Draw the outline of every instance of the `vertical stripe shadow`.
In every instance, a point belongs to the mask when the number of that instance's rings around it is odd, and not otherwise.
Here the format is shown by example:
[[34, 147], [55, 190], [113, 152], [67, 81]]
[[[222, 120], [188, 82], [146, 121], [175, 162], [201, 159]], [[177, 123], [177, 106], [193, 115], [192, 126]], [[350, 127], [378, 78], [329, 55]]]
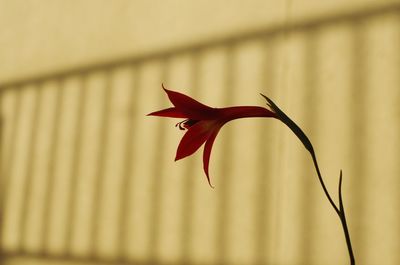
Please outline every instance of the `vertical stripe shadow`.
[[[400, 44], [400, 9], [399, 7], [396, 11], [396, 21], [397, 39], [399, 42], [399, 46]], [[397, 143], [397, 147], [398, 153], [400, 150], [400, 125], [398, 122], [396, 125], [397, 138], [396, 143]], [[400, 104], [397, 104], [395, 108], [395, 119], [400, 120]], [[400, 53], [398, 50], [397, 53], [397, 61], [395, 66], [397, 69], [399, 74], [400, 70]], [[400, 209], [396, 212], [398, 213], [397, 218], [397, 226], [399, 226], [400, 224]], [[400, 264], [400, 252], [397, 252], [396, 264]], [[398, 74], [396, 81], [397, 81], [397, 87], [400, 88], [400, 77]], [[400, 89], [397, 92], [396, 99], [397, 97], [397, 102], [400, 102]], [[396, 172], [400, 172], [400, 164], [398, 163], [397, 165]], [[400, 195], [398, 198], [398, 202], [400, 202]]]
[[[268, 192], [268, 187], [271, 180], [270, 175], [271, 155], [267, 149], [271, 128], [269, 127], [270, 123], [263, 120], [256, 137], [258, 137], [258, 159], [257, 164], [258, 168], [256, 182], [257, 186], [256, 193], [257, 191], [256, 200], [255, 225], [256, 229], [255, 240], [256, 251], [255, 264], [261, 265], [262, 264], [266, 264], [267, 260], [267, 247], [268, 237], [266, 237], [267, 229], [269, 226], [269, 221], [266, 217], [270, 209], [268, 202], [269, 197]], [[272, 43], [267, 39], [262, 40], [263, 57], [262, 74], [262, 93], [268, 94], [272, 91], [273, 81], [273, 68], [275, 64], [275, 54]]]
[[67, 205], [66, 218], [69, 218], [65, 228], [66, 232], [65, 245], [65, 254], [67, 257], [72, 255], [73, 243], [73, 234], [75, 222], [75, 212], [77, 201], [78, 177], [81, 160], [82, 140], [83, 130], [84, 112], [84, 106], [87, 101], [87, 86], [86, 88], [87, 76], [85, 75], [79, 76], [80, 80], [80, 86], [79, 93], [77, 98], [78, 102], [77, 106], [78, 106], [75, 129], [72, 163], [71, 167], [70, 186], [68, 200]]
[[[182, 205], [182, 221], [181, 244], [181, 250], [182, 254], [181, 259], [181, 264], [192, 264], [190, 253], [190, 249], [192, 236], [192, 219], [194, 196], [193, 198], [194, 186], [194, 182], [193, 169], [195, 160], [191, 159], [185, 163], [185, 169], [184, 173], [183, 178], [184, 183], [182, 187]], [[199, 91], [199, 70], [199, 61], [201, 56], [201, 52], [197, 50], [194, 50], [192, 55], [191, 72], [191, 84], [190, 95], [195, 99]]]
[[57, 159], [56, 155], [58, 147], [59, 140], [60, 122], [61, 113], [62, 105], [61, 107], [62, 102], [61, 100], [63, 88], [62, 80], [57, 80], [58, 84], [56, 88], [55, 108], [55, 112], [52, 124], [50, 140], [51, 142], [49, 159], [47, 171], [47, 175], [45, 177], [45, 183], [48, 185], [45, 187], [44, 202], [45, 205], [43, 215], [43, 233], [41, 237], [41, 250], [42, 254], [46, 254], [46, 248], [48, 245], [48, 241], [50, 236], [49, 231], [51, 221], [50, 219], [52, 215], [51, 213], [53, 197], [54, 193], [54, 176], [55, 166]]
[[[309, 154], [304, 152], [302, 160], [302, 168], [300, 177], [305, 178], [302, 180], [301, 195], [301, 203], [300, 207], [302, 213], [300, 218], [302, 241], [300, 242], [299, 251], [300, 257], [299, 264], [310, 265], [312, 261], [314, 240], [312, 231], [315, 223], [316, 214], [314, 204], [316, 194], [310, 191], [310, 187], [318, 185], [316, 173], [312, 170], [310, 160]], [[315, 122], [317, 110], [317, 103], [316, 92], [318, 88], [316, 83], [316, 79], [318, 75], [318, 59], [316, 54], [318, 47], [317, 45], [318, 29], [314, 28], [310, 28], [306, 33], [305, 48], [305, 71], [304, 86], [306, 90], [304, 98], [307, 100], [307, 104], [305, 104], [303, 116], [304, 116], [302, 127], [306, 129], [309, 132], [315, 134], [317, 126], [316, 126]], [[317, 195], [324, 200], [322, 193]]]
[[136, 161], [135, 153], [132, 145], [133, 141], [136, 137], [136, 132], [135, 128], [138, 123], [137, 115], [138, 109], [137, 110], [138, 100], [138, 92], [140, 89], [140, 85], [139, 78], [140, 70], [138, 65], [131, 65], [131, 74], [132, 82], [130, 94], [129, 112], [127, 117], [128, 123], [126, 140], [124, 154], [125, 152], [124, 158], [123, 173], [121, 185], [120, 200], [120, 204], [118, 232], [118, 256], [121, 262], [126, 262], [125, 249], [128, 245], [127, 231], [128, 221], [128, 211], [130, 208], [132, 196], [131, 195], [132, 190], [129, 189], [133, 180], [132, 169], [132, 161]]
[[[4, 103], [3, 95], [3, 91], [1, 87], [0, 88], [0, 140], [0, 194], [2, 194], [5, 192], [4, 187], [5, 183], [7, 182], [8, 178], [5, 178], [3, 169], [4, 163], [3, 164], [4, 155], [3, 157], [4, 141], [3, 143], [4, 129], [5, 123], [3, 116], [3, 109], [2, 107]], [[1, 221], [0, 222], [0, 265], [4, 263], [2, 251], [3, 247], [2, 242], [3, 238], [2, 237], [2, 221]], [[4, 209], [2, 206], [3, 199], [2, 195], [0, 195], [0, 220], [4, 218], [3, 208]]]
[[[352, 143], [350, 150], [352, 159], [352, 171], [354, 175], [351, 177], [353, 190], [352, 197], [355, 204], [352, 215], [357, 217], [361, 223], [369, 219], [365, 214], [365, 205], [364, 200], [367, 196], [366, 189], [366, 180], [365, 162], [366, 158], [365, 154], [368, 150], [366, 148], [366, 135], [367, 129], [365, 122], [367, 119], [366, 113], [367, 108], [366, 103], [366, 97], [369, 87], [367, 81], [368, 73], [366, 70], [366, 60], [367, 52], [365, 42], [365, 26], [362, 20], [357, 20], [350, 24], [352, 31], [352, 50], [351, 54], [354, 55], [350, 58], [352, 70], [351, 83], [351, 92], [350, 127]], [[353, 228], [349, 227], [350, 231], [353, 231], [352, 238], [354, 238], [353, 247], [356, 254], [360, 257], [364, 256], [365, 250], [365, 232], [362, 225]]]
[[[5, 155], [1, 157], [1, 164], [0, 170], [1, 174], [0, 179], [1, 183], [0, 184], [0, 264], [4, 264], [6, 258], [5, 257], [4, 248], [5, 244], [3, 236], [4, 230], [4, 220], [6, 217], [6, 207], [8, 198], [11, 175], [13, 169], [14, 163], [14, 157], [16, 146], [16, 135], [20, 118], [20, 101], [21, 96], [20, 89], [17, 87], [14, 92], [15, 98], [14, 108], [12, 113], [14, 120], [12, 122], [10, 118], [10, 124], [6, 124], [2, 113], [0, 122], [1, 136], [3, 136], [5, 126], [11, 126], [11, 132], [9, 149], [5, 151]], [[1, 92], [1, 101], [0, 106], [2, 106], [4, 98], [3, 99], [4, 88]], [[3, 150], [4, 146], [2, 141], [1, 150]]]
[[[18, 86], [13, 93], [15, 96], [15, 102], [13, 108], [13, 121], [9, 124], [3, 124], [4, 120], [1, 120], [1, 129], [4, 130], [5, 126], [11, 126], [10, 141], [9, 148], [6, 152], [4, 159], [4, 161], [1, 161], [1, 172], [0, 199], [0, 256], [4, 248], [3, 235], [5, 227], [3, 225], [6, 218], [6, 208], [8, 204], [9, 194], [9, 189], [11, 178], [12, 173], [15, 167], [15, 157], [17, 142], [17, 133], [20, 129], [18, 125], [20, 124], [21, 112], [21, 97], [22, 91]], [[3, 98], [0, 99], [3, 100]]]
[[107, 153], [109, 141], [109, 126], [111, 113], [112, 91], [111, 83], [112, 73], [112, 69], [106, 69], [104, 73], [105, 77], [105, 88], [103, 105], [101, 125], [100, 126], [98, 146], [99, 146], [98, 152], [97, 163], [94, 176], [95, 180], [94, 185], [93, 202], [92, 200], [93, 205], [89, 235], [90, 240], [89, 253], [90, 257], [94, 258], [99, 254], [97, 248], [99, 243], [100, 221], [101, 216], [100, 216], [102, 197], [103, 185], [105, 176], [105, 172]]
[[34, 171], [35, 161], [35, 154], [34, 152], [37, 146], [37, 137], [39, 114], [40, 116], [39, 109], [41, 104], [42, 98], [42, 93], [41, 84], [37, 84], [37, 88], [35, 90], [35, 103], [32, 116], [32, 127], [28, 129], [30, 134], [29, 142], [26, 150], [28, 159], [26, 173], [25, 171], [25, 176], [21, 184], [23, 187], [23, 198], [21, 207], [20, 212], [20, 219], [18, 220], [18, 224], [20, 233], [19, 235], [20, 241], [19, 248], [22, 253], [25, 253], [24, 244], [26, 241], [26, 237], [28, 230], [29, 222], [28, 224], [28, 219], [29, 213], [34, 209], [29, 209], [29, 203], [31, 198], [32, 192], [33, 177], [32, 175]]
[[[4, 194], [4, 184], [7, 182], [4, 175], [3, 174], [3, 158], [4, 160], [3, 151], [4, 145], [3, 141], [4, 129], [4, 121], [3, 114], [4, 113], [0, 112], [0, 152], [1, 156], [0, 163], [0, 194]], [[3, 240], [2, 233], [2, 221], [1, 221], [0, 222], [0, 265], [4, 264], [4, 257], [2, 253], [3, 246], [2, 244]], [[4, 218], [3, 208], [2, 205], [3, 199], [1, 195], [0, 196], [0, 220]], [[0, 110], [2, 110], [3, 100], [3, 92], [1, 86], [0, 88]]]
[[[219, 187], [215, 187], [218, 189], [218, 195], [217, 232], [216, 239], [217, 259], [217, 263], [221, 265], [223, 264], [227, 264], [228, 260], [228, 244], [229, 236], [228, 238], [229, 208], [229, 201], [231, 186], [231, 179], [232, 149], [233, 134], [230, 129], [225, 128], [226, 130], [222, 144], [223, 156], [221, 163], [220, 171], [218, 175], [221, 179]], [[233, 92], [229, 90], [234, 88], [234, 62], [235, 64], [234, 55], [234, 43], [229, 43], [226, 48], [225, 77], [225, 104], [230, 105], [234, 97]]]
[[[151, 204], [150, 209], [151, 209], [149, 221], [150, 222], [149, 235], [149, 264], [159, 264], [160, 262], [157, 256], [157, 249], [159, 245], [160, 231], [160, 224], [162, 223], [161, 216], [161, 202], [163, 190], [163, 170], [162, 166], [163, 156], [163, 151], [165, 150], [166, 140], [164, 134], [166, 124], [164, 120], [157, 123], [156, 134], [154, 141], [157, 150], [154, 150], [153, 165], [151, 174], [152, 182], [149, 192], [152, 194], [151, 199]], [[161, 59], [161, 83], [167, 83], [169, 75], [169, 71], [168, 67], [169, 63], [169, 58], [165, 57]], [[163, 102], [165, 95], [160, 92], [159, 103]]]

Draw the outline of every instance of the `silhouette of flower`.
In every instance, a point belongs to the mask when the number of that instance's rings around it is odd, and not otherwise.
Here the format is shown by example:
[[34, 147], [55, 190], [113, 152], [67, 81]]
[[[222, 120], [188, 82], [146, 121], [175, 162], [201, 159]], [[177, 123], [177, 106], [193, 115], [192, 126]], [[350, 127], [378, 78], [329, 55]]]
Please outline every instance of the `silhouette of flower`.
[[270, 117], [277, 118], [276, 113], [263, 107], [253, 106], [240, 106], [221, 108], [213, 108], [205, 105], [197, 101], [192, 98], [181, 93], [169, 90], [162, 86], [174, 107], [165, 109], [147, 114], [151, 116], [155, 116], [177, 118], [185, 118], [175, 126], [182, 130], [187, 130], [180, 142], [176, 154], [175, 161], [176, 161], [191, 155], [195, 152], [205, 143], [203, 155], [203, 168], [210, 186], [212, 187], [209, 175], [209, 163], [212, 147], [215, 139], [222, 126], [226, 123], [233, 120], [241, 118], [260, 117]]
[[299, 139], [311, 155], [318, 178], [326, 197], [340, 219], [344, 234], [349, 255], [351, 265], [355, 265], [355, 259], [353, 251], [343, 203], [342, 192], [342, 169], [340, 172], [338, 190], [339, 204], [337, 205], [333, 200], [327, 189], [321, 174], [314, 149], [309, 139], [300, 127], [290, 118], [269, 98], [261, 93], [270, 109], [254, 106], [241, 106], [222, 108], [212, 108], [201, 103], [183, 94], [166, 89], [162, 86], [174, 106], [166, 109], [150, 113], [148, 115], [165, 117], [180, 118], [186, 119], [176, 124], [181, 130], [187, 130], [178, 147], [175, 161], [183, 158], [192, 154], [197, 150], [205, 143], [203, 158], [203, 167], [209, 184], [212, 188], [208, 170], [210, 156], [213, 143], [219, 131], [224, 124], [235, 119], [253, 117], [273, 117], [283, 122]]

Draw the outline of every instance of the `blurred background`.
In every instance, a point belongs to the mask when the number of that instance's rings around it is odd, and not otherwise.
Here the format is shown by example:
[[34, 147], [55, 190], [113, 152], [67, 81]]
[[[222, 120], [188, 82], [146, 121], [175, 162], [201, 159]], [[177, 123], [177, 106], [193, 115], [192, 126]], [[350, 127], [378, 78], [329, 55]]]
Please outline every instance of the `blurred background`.
[[269, 119], [242, 119], [227, 124], [217, 137], [211, 159], [210, 172], [215, 189], [209, 188], [202, 169], [202, 152], [174, 163], [175, 152], [183, 133], [173, 126], [180, 120], [146, 117], [147, 113], [172, 106], [160, 86], [162, 82], [171, 89], [185, 93], [211, 106], [251, 105], [266, 106], [260, 92], [269, 96], [302, 127], [314, 145], [327, 186], [336, 202], [339, 171], [343, 169], [343, 195], [354, 251], [359, 265], [400, 265], [400, 1], [379, 0], [327, 1], [314, 0], [190, 1], [168, 0], [162, 1], [126, 0], [104, 1], [0, 0], [0, 264], [162, 264], [315, 265], [348, 264], [348, 255], [340, 222], [322, 192], [309, 155], [295, 136], [279, 122]]

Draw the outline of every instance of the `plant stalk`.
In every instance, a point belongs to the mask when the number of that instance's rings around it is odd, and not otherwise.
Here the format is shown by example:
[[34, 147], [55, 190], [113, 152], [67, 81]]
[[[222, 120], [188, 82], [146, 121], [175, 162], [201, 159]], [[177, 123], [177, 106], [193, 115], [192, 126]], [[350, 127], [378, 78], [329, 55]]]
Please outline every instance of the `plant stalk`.
[[312, 158], [316, 172], [317, 172], [318, 178], [324, 192], [329, 202], [334, 209], [340, 220], [344, 233], [349, 255], [350, 259], [350, 264], [355, 265], [355, 259], [350, 238], [345, 212], [343, 204], [342, 193], [342, 171], [340, 171], [339, 186], [339, 208], [335, 203], [329, 193], [326, 187], [320, 171], [319, 167], [313, 147], [310, 141], [306, 135], [297, 124], [286, 115], [272, 100], [265, 95], [261, 94], [266, 100], [268, 105], [275, 113], [277, 118], [282, 121], [285, 125], [289, 127], [292, 131], [299, 139], [303, 143], [304, 147], [308, 150]]

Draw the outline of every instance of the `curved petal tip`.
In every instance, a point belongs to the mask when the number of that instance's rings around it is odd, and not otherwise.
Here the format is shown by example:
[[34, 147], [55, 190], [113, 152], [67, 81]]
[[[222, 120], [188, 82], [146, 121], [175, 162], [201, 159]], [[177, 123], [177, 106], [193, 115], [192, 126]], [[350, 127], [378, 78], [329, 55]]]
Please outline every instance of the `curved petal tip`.
[[166, 92], [168, 93], [170, 90], [165, 87], [163, 82], [162, 84], [162, 89]]
[[211, 183], [210, 177], [209, 174], [209, 164], [212, 148], [216, 137], [221, 127], [217, 127], [211, 134], [205, 144], [203, 154], [203, 169], [207, 178], [208, 184], [209, 182], [210, 187], [214, 188], [214, 187]]

